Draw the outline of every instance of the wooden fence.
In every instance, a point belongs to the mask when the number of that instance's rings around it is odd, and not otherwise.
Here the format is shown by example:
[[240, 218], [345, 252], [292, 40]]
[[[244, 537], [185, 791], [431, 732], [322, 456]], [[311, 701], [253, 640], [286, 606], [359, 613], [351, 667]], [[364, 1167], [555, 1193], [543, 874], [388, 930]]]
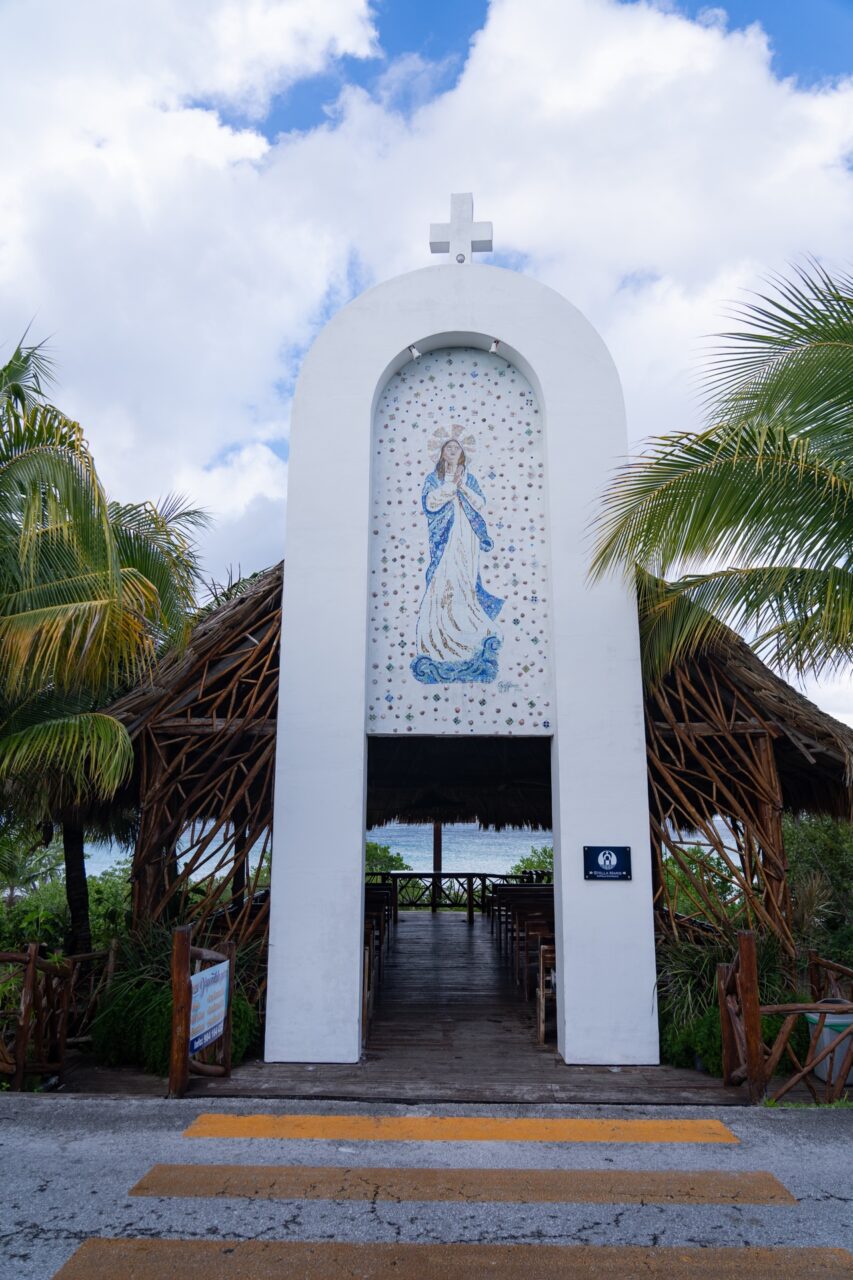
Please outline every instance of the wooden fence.
[[399, 909], [436, 911], [442, 909], [465, 910], [471, 922], [476, 911], [486, 912], [490, 893], [496, 884], [545, 883], [547, 873], [531, 872], [518, 875], [471, 872], [394, 872], [366, 873], [367, 884], [387, 884], [392, 886], [395, 922]]
[[[236, 955], [236, 944], [230, 940], [221, 944], [221, 952], [192, 945], [192, 925], [185, 925], [174, 929], [171, 967], [172, 989], [172, 1029], [169, 1080], [169, 1096], [182, 1097], [187, 1091], [190, 1073], [207, 1076], [231, 1076], [232, 1016]], [[203, 972], [202, 965], [217, 965], [224, 963], [229, 965], [222, 1032], [202, 1050], [203, 1058], [194, 1057], [191, 1051], [191, 1028], [193, 1008], [193, 975]]]
[[5, 1005], [6, 1015], [0, 1028], [0, 1077], [6, 1077], [12, 1090], [21, 1090], [27, 1076], [56, 1076], [61, 1083], [64, 1075], [67, 1046], [88, 1040], [91, 1022], [100, 999], [109, 986], [113, 976], [116, 946], [114, 941], [108, 950], [70, 956], [56, 963], [41, 957], [39, 943], [29, 943], [22, 952], [0, 952], [0, 1005]]
[[[731, 964], [717, 967], [717, 987], [721, 1022], [724, 1082], [728, 1085], [747, 1084], [751, 1104], [779, 1100], [803, 1083], [815, 1103], [830, 1103], [842, 1097], [853, 1062], [853, 1027], [844, 1027], [836, 1033], [826, 1025], [836, 1016], [846, 1020], [853, 1012], [853, 970], [810, 952], [808, 971], [812, 997], [810, 1001], [762, 1005], [760, 1001], [755, 932], [745, 931], [738, 934], [738, 952]], [[797, 1022], [805, 1015], [810, 1015], [809, 1044], [801, 1061], [792, 1044]], [[781, 1025], [775, 1036], [766, 1037], [762, 1019], [781, 1017]], [[787, 1078], [778, 1083], [782, 1070], [787, 1068]]]

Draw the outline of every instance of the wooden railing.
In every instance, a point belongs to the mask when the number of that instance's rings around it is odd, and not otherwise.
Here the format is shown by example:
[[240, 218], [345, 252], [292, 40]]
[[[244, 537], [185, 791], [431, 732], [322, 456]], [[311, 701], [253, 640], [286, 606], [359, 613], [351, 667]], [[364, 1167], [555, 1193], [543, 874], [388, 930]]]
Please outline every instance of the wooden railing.
[[394, 919], [399, 910], [421, 909], [435, 911], [443, 909], [465, 910], [471, 923], [476, 911], [486, 912], [489, 896], [494, 886], [499, 884], [542, 883], [544, 873], [525, 873], [517, 875], [470, 872], [443, 872], [438, 875], [428, 872], [389, 872], [367, 873], [367, 883], [390, 884], [394, 897]]
[[64, 1078], [66, 1047], [88, 1039], [90, 1025], [100, 999], [111, 982], [115, 959], [115, 943], [107, 950], [71, 956], [58, 961], [50, 961], [40, 955], [39, 943], [29, 943], [22, 952], [0, 952], [0, 1006], [5, 1006], [7, 1012], [0, 1023], [0, 1077], [8, 1078], [10, 1089], [21, 1090], [27, 1076], [56, 1076], [60, 1082]]
[[66, 1044], [75, 1046], [91, 1041], [91, 1026], [102, 999], [111, 985], [115, 970], [118, 947], [118, 940], [114, 938], [107, 949], [67, 957], [73, 968], [68, 1018], [68, 1032]]
[[[812, 1001], [764, 1005], [760, 1003], [755, 933], [747, 931], [738, 934], [738, 953], [731, 964], [717, 967], [717, 985], [722, 1035], [723, 1074], [725, 1085], [747, 1084], [750, 1102], [778, 1101], [801, 1083], [807, 1088], [815, 1103], [830, 1103], [841, 1098], [845, 1090], [847, 1078], [853, 1067], [853, 1026], [823, 1034], [834, 1016], [846, 1019], [853, 1014], [853, 969], [824, 959], [812, 952], [809, 957], [809, 973]], [[800, 1016], [812, 1015], [808, 1048], [801, 1062], [793, 1047], [792, 1038]], [[781, 1027], [771, 1042], [765, 1041], [761, 1020], [775, 1015], [782, 1018]], [[773, 1090], [773, 1083], [784, 1064], [789, 1070], [788, 1077]]]
[[11, 1035], [7, 1034], [0, 1042], [0, 1072], [7, 1077], [12, 1090], [22, 1090], [26, 1075], [63, 1075], [69, 1004], [71, 991], [72, 965], [67, 962], [56, 964], [40, 958], [38, 944], [32, 943], [22, 952], [0, 952], [0, 973], [7, 990], [20, 984], [20, 1000]]

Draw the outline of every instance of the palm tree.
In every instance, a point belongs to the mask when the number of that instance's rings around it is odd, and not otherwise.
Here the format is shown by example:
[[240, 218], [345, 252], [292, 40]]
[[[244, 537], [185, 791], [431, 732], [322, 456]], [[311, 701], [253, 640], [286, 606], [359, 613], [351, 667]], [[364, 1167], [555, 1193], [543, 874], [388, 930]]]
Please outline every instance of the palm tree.
[[[164, 647], [184, 640], [198, 573], [193, 537], [206, 518], [179, 500], [129, 505], [107, 502], [81, 429], [54, 408], [39, 401], [45, 371], [32, 357], [41, 349], [18, 346], [13, 377], [0, 367], [0, 770], [6, 797], [33, 820], [52, 819], [62, 826], [73, 951], [91, 949], [84, 853], [85, 828], [98, 805], [113, 798], [132, 772], [133, 752], [125, 726], [99, 709], [115, 695], [144, 676]], [[2, 387], [12, 388], [3, 401]]]
[[24, 894], [57, 877], [63, 862], [62, 850], [53, 839], [53, 827], [49, 824], [39, 832], [13, 814], [0, 815], [0, 894], [7, 907], [11, 907]]
[[618, 568], [637, 575], [647, 675], [656, 679], [680, 659], [715, 643], [725, 624], [745, 632], [760, 654], [783, 669], [804, 672], [842, 666], [853, 659], [853, 276], [832, 277], [819, 265], [811, 263], [773, 281], [774, 291], [738, 308], [734, 314], [744, 327], [724, 335], [706, 376], [710, 425], [706, 431], [653, 437], [642, 454], [621, 468], [606, 491], [596, 529], [593, 577]]
[[47, 389], [54, 381], [53, 362], [45, 343], [25, 345], [26, 331], [11, 356], [0, 368], [0, 420], [5, 406], [10, 402], [25, 410], [44, 401]]

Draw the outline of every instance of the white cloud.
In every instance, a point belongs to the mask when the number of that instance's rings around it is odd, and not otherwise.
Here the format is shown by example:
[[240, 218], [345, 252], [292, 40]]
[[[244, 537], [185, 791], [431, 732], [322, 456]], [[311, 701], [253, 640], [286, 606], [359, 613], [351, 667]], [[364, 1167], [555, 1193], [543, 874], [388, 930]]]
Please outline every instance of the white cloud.
[[853, 691], [850, 675], [840, 675], [825, 676], [820, 679], [808, 678], [802, 684], [801, 691], [815, 703], [839, 720], [853, 727]]
[[280, 556], [286, 467], [268, 446], [287, 435], [288, 394], [301, 354], [321, 319], [357, 286], [427, 263], [427, 223], [445, 217], [451, 190], [474, 190], [477, 215], [494, 220], [497, 249], [524, 257], [528, 271], [569, 295], [601, 328], [623, 373], [632, 437], [696, 423], [694, 380], [702, 335], [720, 328], [725, 301], [807, 251], [839, 264], [848, 256], [853, 179], [853, 81], [806, 90], [772, 75], [767, 39], [758, 26], [733, 31], [712, 8], [695, 23], [661, 5], [594, 0], [495, 0], [453, 89], [434, 93], [446, 70], [416, 57], [385, 69], [374, 95], [350, 85], [323, 126], [268, 142], [256, 127], [230, 128], [221, 118], [259, 118], [273, 95], [345, 54], [364, 58], [375, 52], [367, 0], [81, 0], [8, 0], [0, 12], [4, 69], [0, 92], [0, 145], [5, 171], [0, 193], [0, 336], [13, 340], [35, 314], [34, 333], [51, 333], [61, 364], [61, 403], [84, 421], [109, 488], [127, 499], [184, 487], [219, 511], [222, 522], [210, 541], [211, 569], [231, 560], [249, 570]]
[[234, 577], [267, 565], [281, 557], [282, 535], [285, 521], [288, 465], [265, 443], [253, 443], [228, 453], [215, 464], [204, 468], [186, 467], [180, 470], [174, 482], [177, 491], [193, 495], [193, 500], [209, 512], [214, 522], [212, 530], [205, 538], [205, 556], [208, 575], [223, 583], [232, 569]]

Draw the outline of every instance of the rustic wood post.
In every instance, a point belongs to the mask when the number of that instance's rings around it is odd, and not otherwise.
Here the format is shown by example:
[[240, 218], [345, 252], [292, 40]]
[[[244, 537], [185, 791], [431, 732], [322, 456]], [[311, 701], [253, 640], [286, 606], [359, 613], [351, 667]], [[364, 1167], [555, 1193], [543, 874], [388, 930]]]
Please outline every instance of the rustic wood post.
[[222, 1065], [226, 1076], [230, 1076], [232, 1063], [232, 1013], [235, 990], [236, 968], [236, 944], [232, 939], [221, 944], [220, 949], [229, 962], [229, 976], [226, 1009], [223, 1030]]
[[169, 1081], [169, 1096], [183, 1097], [188, 1086], [189, 1070], [189, 1050], [191, 1003], [190, 956], [192, 926], [182, 925], [174, 930], [173, 937], [171, 967], [172, 991], [172, 1030]]
[[818, 953], [811, 949], [808, 953], [808, 978], [812, 999], [815, 1003], [822, 998], [824, 986], [821, 970], [818, 960]]
[[237, 916], [245, 904], [245, 894], [248, 877], [249, 827], [249, 813], [245, 801], [237, 801], [233, 808], [232, 826], [233, 830], [233, 872], [231, 882], [232, 901], [229, 905], [231, 914]]
[[466, 875], [466, 893], [467, 915], [467, 921], [469, 925], [473, 926], [474, 920], [474, 879], [473, 874]]
[[28, 1046], [29, 1042], [37, 975], [38, 944], [30, 943], [26, 949], [27, 962], [25, 967], [15, 1045], [15, 1070], [11, 1085], [12, 1090], [20, 1091], [23, 1087]]
[[399, 906], [399, 882], [396, 876], [391, 876], [392, 894], [392, 908], [393, 922], [395, 926], [398, 924]]
[[56, 1057], [58, 1064], [57, 1076], [60, 1084], [64, 1084], [66, 1046], [74, 969], [73, 964], [67, 966], [67, 976], [62, 979], [62, 986], [60, 1003], [58, 1012], [59, 1024], [55, 1029], [56, 1033]]
[[760, 1103], [765, 1096], [766, 1084], [764, 1054], [762, 1038], [755, 934], [751, 931], [741, 931], [738, 935], [739, 966], [738, 981], [745, 1036], [747, 1079], [750, 1101], [754, 1104]]
[[791, 933], [792, 909], [782, 822], [783, 798], [772, 739], [769, 735], [761, 735], [756, 743], [763, 779], [771, 796], [758, 806], [764, 834], [762, 845], [762, 861], [765, 887], [764, 902], [779, 937], [785, 949], [784, 967], [793, 991], [796, 987], [796, 951]]
[[431, 902], [431, 909], [433, 913], [437, 912], [441, 889], [442, 859], [442, 824], [438, 822], [433, 822], [433, 872]]
[[727, 989], [731, 971], [730, 966], [725, 964], [719, 964], [716, 969], [718, 1002], [721, 1027], [723, 1079], [725, 1085], [731, 1085], [733, 1073], [738, 1063], [737, 1045], [731, 1022], [731, 1016], [727, 1002]]
[[[853, 1036], [850, 1036], [846, 1052], [840, 1053], [844, 1046], [843, 1039], [831, 1058], [833, 1065], [833, 1069], [830, 1101], [836, 1101], [840, 1099], [846, 1090], [847, 1077], [853, 1067]], [[831, 1075], [827, 1070], [828, 1083]], [[839, 1064], [839, 1054], [841, 1054], [841, 1060]]]

